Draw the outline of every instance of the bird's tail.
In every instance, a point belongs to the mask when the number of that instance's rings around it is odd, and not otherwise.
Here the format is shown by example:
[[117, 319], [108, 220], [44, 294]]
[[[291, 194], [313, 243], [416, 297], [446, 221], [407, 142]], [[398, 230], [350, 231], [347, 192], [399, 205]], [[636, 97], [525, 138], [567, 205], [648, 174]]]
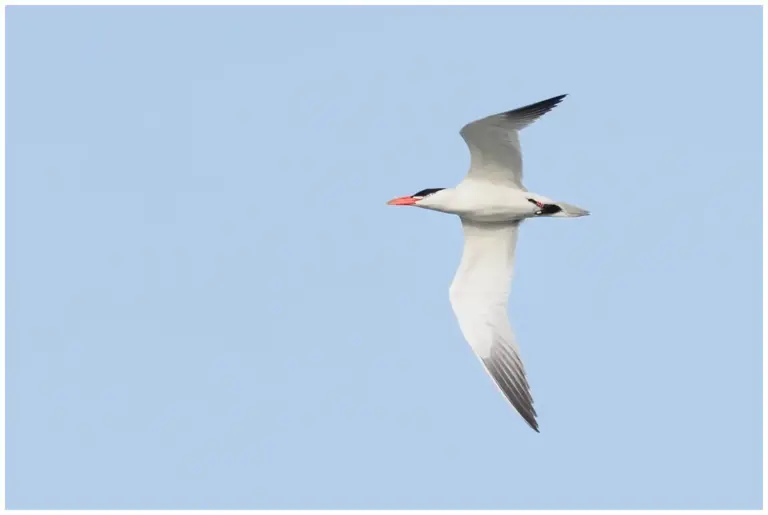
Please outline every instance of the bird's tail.
[[586, 210], [573, 205], [562, 202], [557, 202], [556, 205], [561, 208], [561, 210], [549, 216], [558, 217], [577, 217], [586, 216], [590, 214], [590, 212]]

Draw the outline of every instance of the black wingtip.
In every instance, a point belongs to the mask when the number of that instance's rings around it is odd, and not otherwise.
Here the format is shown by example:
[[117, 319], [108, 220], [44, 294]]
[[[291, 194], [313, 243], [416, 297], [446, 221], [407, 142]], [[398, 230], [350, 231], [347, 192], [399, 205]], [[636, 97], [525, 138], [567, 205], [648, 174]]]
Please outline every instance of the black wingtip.
[[491, 358], [483, 359], [486, 368], [506, 399], [509, 401], [528, 425], [537, 432], [539, 432], [538, 425], [532, 399], [528, 390], [528, 386], [524, 379], [524, 371], [521, 367], [518, 371], [522, 376], [522, 383], [516, 379], [514, 373], [509, 369], [509, 364], [504, 362], [504, 359], [512, 359], [509, 353], [496, 347]]
[[568, 94], [563, 94], [545, 100], [509, 111], [503, 114], [508, 120], [517, 122], [518, 128], [521, 129], [532, 123], [540, 117], [550, 111], [562, 101]]
[[556, 106], [564, 100], [568, 95], [569, 94], [562, 94], [540, 102], [540, 104], [544, 104], [544, 105], [548, 106], [548, 110], [550, 110]]
[[533, 109], [540, 110], [549, 111], [560, 103], [569, 95], [567, 94], [563, 94], [538, 102], [519, 109], [522, 110]]
[[551, 103], [556, 105], [558, 103], [568, 96], [568, 94], [562, 94], [542, 101], [539, 103]]
[[532, 429], [538, 433], [540, 433], [538, 422], [534, 417], [528, 416], [523, 416], [523, 418], [526, 422]]

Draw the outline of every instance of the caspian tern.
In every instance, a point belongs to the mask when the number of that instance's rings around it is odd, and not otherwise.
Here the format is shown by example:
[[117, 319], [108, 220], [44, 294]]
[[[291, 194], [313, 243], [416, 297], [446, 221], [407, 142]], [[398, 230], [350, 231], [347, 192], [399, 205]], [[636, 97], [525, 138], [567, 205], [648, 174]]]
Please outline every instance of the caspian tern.
[[463, 335], [505, 397], [535, 431], [539, 431], [527, 377], [509, 321], [507, 310], [510, 285], [513, 273], [515, 248], [520, 224], [526, 219], [545, 217], [578, 217], [588, 215], [586, 210], [530, 192], [522, 185], [522, 159], [518, 132], [555, 107], [566, 95], [560, 96], [477, 120], [464, 126], [460, 132], [471, 152], [471, 166], [465, 179], [456, 188], [428, 188], [411, 195], [393, 199], [387, 204], [413, 206], [458, 215], [464, 230], [464, 250], [458, 269], [449, 291], [449, 298]]

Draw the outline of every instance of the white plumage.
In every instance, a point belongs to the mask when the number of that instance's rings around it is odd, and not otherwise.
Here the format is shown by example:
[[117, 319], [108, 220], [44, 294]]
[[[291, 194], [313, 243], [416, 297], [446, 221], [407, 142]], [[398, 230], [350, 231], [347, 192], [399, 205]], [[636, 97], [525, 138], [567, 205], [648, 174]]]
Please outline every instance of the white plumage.
[[456, 188], [434, 188], [390, 201], [391, 205], [410, 205], [457, 215], [461, 218], [465, 242], [460, 264], [450, 289], [450, 301], [463, 334], [503, 394], [532, 428], [539, 431], [526, 374], [508, 317], [508, 299], [514, 267], [514, 257], [519, 227], [524, 220], [536, 217], [576, 217], [590, 214], [583, 209], [530, 192], [523, 185], [522, 157], [518, 132], [557, 105], [566, 95], [562, 95], [538, 103], [471, 122], [462, 128], [461, 133], [471, 152], [471, 166], [466, 178]]

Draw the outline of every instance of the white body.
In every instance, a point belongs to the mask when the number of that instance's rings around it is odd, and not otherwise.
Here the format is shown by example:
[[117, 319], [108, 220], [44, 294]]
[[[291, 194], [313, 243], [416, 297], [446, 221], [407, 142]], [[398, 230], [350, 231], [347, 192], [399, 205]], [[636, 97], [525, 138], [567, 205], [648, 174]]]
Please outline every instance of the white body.
[[[503, 394], [534, 430], [539, 430], [525, 371], [507, 314], [508, 298], [513, 274], [515, 249], [519, 227], [525, 219], [544, 216], [559, 217], [576, 217], [590, 214], [583, 209], [529, 192], [522, 185], [522, 160], [518, 132], [559, 103], [564, 95], [515, 110], [481, 119], [467, 125], [460, 131], [471, 152], [471, 168], [465, 180], [455, 188], [443, 189], [423, 197], [413, 196], [408, 200], [396, 199], [391, 203], [401, 203], [457, 215], [461, 218], [465, 239], [463, 255], [449, 293], [451, 304], [463, 334]], [[551, 215], [542, 210], [545, 205], [554, 206], [561, 210]]]
[[417, 202], [415, 206], [457, 215], [464, 219], [479, 222], [514, 222], [538, 216], [539, 208], [532, 200], [545, 204], [554, 204], [561, 208], [560, 212], [545, 216], [556, 217], [575, 217], [588, 215], [588, 211], [566, 203], [556, 201], [542, 195], [529, 192], [510, 184], [495, 184], [476, 177], [468, 177], [455, 188], [448, 188], [428, 196]]
[[505, 185], [492, 185], [478, 180], [465, 180], [455, 188], [451, 190], [444, 190], [424, 199], [419, 203], [421, 207], [458, 215], [464, 219], [489, 222], [511, 222], [534, 216], [538, 210], [537, 206], [529, 201], [524, 192], [516, 188]]

